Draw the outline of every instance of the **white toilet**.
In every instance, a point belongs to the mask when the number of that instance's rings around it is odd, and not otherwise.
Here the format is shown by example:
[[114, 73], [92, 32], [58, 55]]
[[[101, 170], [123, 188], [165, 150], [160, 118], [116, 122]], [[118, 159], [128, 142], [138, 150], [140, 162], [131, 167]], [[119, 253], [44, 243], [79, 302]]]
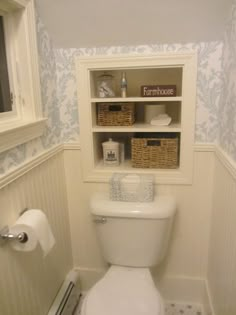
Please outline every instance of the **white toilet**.
[[82, 305], [81, 315], [164, 315], [164, 307], [162, 299], [153, 281], [149, 268], [157, 264], [161, 261], [165, 254], [167, 247], [176, 205], [174, 198], [170, 196], [159, 196], [155, 198], [154, 202], [145, 203], [109, 201], [109, 196], [103, 193], [98, 193], [91, 198], [91, 210], [96, 226], [104, 258], [111, 265], [104, 277], [93, 286], [87, 294]]

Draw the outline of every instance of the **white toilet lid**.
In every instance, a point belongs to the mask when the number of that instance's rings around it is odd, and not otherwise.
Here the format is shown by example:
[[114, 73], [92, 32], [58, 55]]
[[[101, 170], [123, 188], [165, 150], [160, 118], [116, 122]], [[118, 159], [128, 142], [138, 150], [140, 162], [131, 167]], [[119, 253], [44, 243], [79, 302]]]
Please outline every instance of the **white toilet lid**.
[[82, 315], [164, 315], [163, 302], [155, 286], [151, 277], [150, 272], [147, 268], [133, 268], [112, 266], [102, 279], [89, 291], [85, 299], [84, 304], [82, 307]]

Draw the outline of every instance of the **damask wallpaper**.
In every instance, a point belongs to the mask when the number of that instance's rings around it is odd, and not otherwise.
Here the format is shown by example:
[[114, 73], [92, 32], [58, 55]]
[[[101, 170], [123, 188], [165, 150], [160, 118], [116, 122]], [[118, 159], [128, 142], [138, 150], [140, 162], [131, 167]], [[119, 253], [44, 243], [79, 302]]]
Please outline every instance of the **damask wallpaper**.
[[223, 60], [223, 91], [220, 102], [219, 113], [219, 143], [222, 148], [236, 161], [236, 1], [234, 0], [232, 6], [231, 14], [226, 27], [224, 43]]
[[59, 49], [55, 50], [55, 54], [57, 70], [57, 74], [58, 100], [60, 104], [62, 129], [62, 135], [63, 141], [72, 141], [78, 136], [78, 126], [76, 84], [76, 76], [74, 62], [76, 56], [80, 56], [124, 54], [157, 54], [161, 52], [177, 52], [196, 51], [198, 55], [197, 93], [196, 116], [195, 141], [200, 142], [215, 142], [217, 139], [219, 121], [218, 116], [219, 102], [222, 89], [222, 56], [223, 44], [220, 42], [212, 42], [208, 43], [187, 44], [183, 45], [179, 44], [165, 45], [140, 46], [122, 47], [108, 47], [85, 49]]
[[37, 17], [38, 46], [39, 52], [43, 107], [44, 115], [48, 118], [47, 127], [42, 137], [0, 154], [0, 175], [21, 164], [28, 159], [34, 156], [58, 143], [78, 141], [79, 137], [79, 123], [77, 105], [76, 76], [74, 60], [75, 56], [86, 55], [138, 54], [152, 54], [163, 52], [196, 51], [198, 55], [197, 92], [195, 142], [210, 143], [220, 141], [220, 145], [236, 160], [236, 144], [234, 133], [236, 126], [236, 108], [235, 104], [236, 84], [236, 0], [234, 0], [230, 19], [226, 29], [224, 42], [195, 43], [181, 44], [131, 46], [127, 47], [109, 47], [82, 49], [54, 49], [48, 33], [39, 17]]

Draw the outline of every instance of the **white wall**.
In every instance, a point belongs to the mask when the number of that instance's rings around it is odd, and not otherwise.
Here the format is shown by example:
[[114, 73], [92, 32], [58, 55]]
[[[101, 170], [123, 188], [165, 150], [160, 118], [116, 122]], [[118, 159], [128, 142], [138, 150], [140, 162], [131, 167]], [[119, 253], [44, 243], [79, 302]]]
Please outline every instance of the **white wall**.
[[230, 158], [220, 151], [218, 151], [215, 170], [214, 181], [213, 206], [212, 221], [209, 256], [208, 277], [210, 293], [211, 294], [213, 306], [215, 310], [215, 315], [232, 315], [236, 314], [236, 301], [235, 297], [236, 291], [236, 213], [236, 165]]
[[[195, 160], [193, 185], [161, 185], [157, 187], [157, 193], [168, 193], [172, 194], [176, 197], [178, 206], [178, 212], [174, 226], [173, 235], [167, 257], [166, 261], [158, 268], [154, 268], [153, 273], [157, 283], [160, 279], [163, 292], [166, 298], [176, 298], [184, 300], [187, 297], [189, 301], [200, 302], [201, 296], [202, 280], [206, 278], [211, 207], [212, 183], [213, 174], [214, 156], [213, 152], [207, 152], [207, 146], [203, 152], [195, 152]], [[90, 217], [89, 198], [94, 191], [98, 191], [108, 190], [108, 184], [102, 184], [84, 183], [81, 178], [80, 157], [80, 152], [78, 148], [72, 146], [65, 151], [66, 179], [71, 232], [72, 246], [74, 265], [81, 270], [82, 281], [83, 289], [88, 289], [102, 274], [107, 267], [102, 259], [93, 224]], [[171, 287], [173, 283], [184, 284], [182, 292], [173, 291]]]
[[[0, 315], [46, 315], [51, 304], [62, 282], [64, 281], [66, 273], [72, 268], [72, 260], [67, 207], [66, 192], [64, 174], [63, 151], [38, 166], [34, 159], [34, 168], [31, 170], [32, 165], [28, 167], [19, 169], [15, 172], [0, 180], [0, 186], [10, 181], [4, 188], [0, 189], [0, 228], [4, 225], [13, 225], [22, 210], [27, 207], [41, 209], [45, 212], [49, 221], [56, 240], [56, 244], [50, 253], [44, 259], [40, 248], [38, 246], [35, 251], [26, 253], [13, 251], [9, 245], [0, 248]], [[23, 174], [26, 170], [27, 174]]]
[[226, 27], [223, 54], [223, 91], [219, 108], [219, 147], [217, 150], [217, 157], [214, 180], [213, 206], [209, 256], [208, 277], [209, 290], [212, 297], [212, 302], [216, 315], [232, 315], [236, 314], [236, 302], [235, 298], [236, 288], [236, 213], [236, 142], [235, 138], [236, 130], [236, 45], [236, 1], [234, 0]]
[[142, 1], [140, 0], [130, 0], [125, 2], [114, 0], [82, 0], [78, 1], [74, 0], [69, 1], [63, 0], [38, 0], [39, 11], [57, 48], [70, 48], [133, 45], [160, 43], [175, 43], [207, 41], [213, 41], [222, 39], [225, 19], [232, 0], [181, 0], [177, 1], [167, 0], [163, 1], [157, 0]]

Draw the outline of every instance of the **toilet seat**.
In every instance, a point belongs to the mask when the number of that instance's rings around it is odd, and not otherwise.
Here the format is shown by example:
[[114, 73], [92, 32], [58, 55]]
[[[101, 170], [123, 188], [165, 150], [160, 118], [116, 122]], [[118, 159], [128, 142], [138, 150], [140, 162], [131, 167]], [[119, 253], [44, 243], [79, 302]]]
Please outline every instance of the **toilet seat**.
[[155, 286], [148, 268], [134, 268], [115, 266], [111, 266], [107, 273], [105, 275], [87, 294], [82, 305], [81, 315], [164, 315], [164, 309], [162, 299]]

